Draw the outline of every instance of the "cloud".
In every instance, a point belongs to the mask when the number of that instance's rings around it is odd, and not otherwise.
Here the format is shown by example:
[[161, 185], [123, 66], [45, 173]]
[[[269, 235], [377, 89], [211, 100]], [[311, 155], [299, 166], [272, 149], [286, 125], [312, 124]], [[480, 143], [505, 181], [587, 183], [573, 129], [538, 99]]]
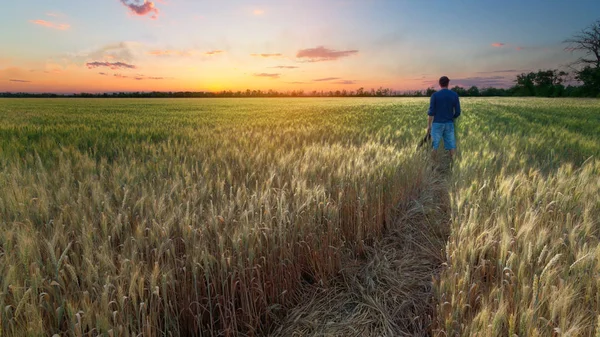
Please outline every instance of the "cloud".
[[114, 70], [117, 69], [134, 69], [137, 67], [134, 65], [121, 62], [101, 62], [95, 61], [97, 62], [90, 62], [86, 63], [86, 66], [90, 69], [101, 67], [107, 67]]
[[319, 46], [320, 47], [298, 50], [296, 57], [299, 58], [303, 58], [308, 59], [308, 62], [313, 62], [330, 61], [337, 60], [341, 58], [351, 56], [357, 54], [359, 50], [354, 50], [338, 51]]
[[295, 81], [293, 82], [288, 82], [286, 83], [293, 84], [304, 84], [307, 82]]
[[253, 75], [253, 76], [258, 77], [263, 77], [267, 78], [276, 79], [280, 78], [280, 74], [278, 73], [258, 73]]
[[317, 82], [326, 81], [330, 81], [340, 79], [336, 77], [330, 77], [326, 78], [314, 79], [313, 81]]
[[283, 55], [280, 53], [263, 53], [261, 54], [251, 54], [251, 56], [258, 57], [268, 58], [271, 57], [279, 57]]
[[253, 12], [254, 15], [261, 15], [265, 13], [264, 10], [259, 9], [255, 9]]
[[356, 84], [356, 81], [350, 80], [342, 80], [338, 81], [332, 82], [334, 84], [349, 85]]
[[165, 78], [163, 77], [150, 77], [142, 76], [138, 76], [133, 78], [137, 81], [150, 80], [161, 80]]
[[80, 63], [95, 60], [99, 60], [103, 61], [110, 60], [115, 60], [115, 59], [126, 62], [131, 62], [143, 55], [147, 50], [144, 44], [138, 42], [128, 41], [121, 42], [107, 45], [97, 48], [84, 50], [76, 53], [71, 53], [67, 55], [75, 61], [73, 62]]
[[[161, 80], [166, 79], [163, 77], [157, 77], [147, 76], [140, 74], [135, 75], [137, 76], [129, 76], [118, 73], [114, 73], [112, 76], [119, 79], [133, 79], [138, 81], [145, 80]], [[109, 76], [109, 74], [102, 72], [98, 74], [105, 76]]]
[[520, 51], [524, 49], [524, 47], [517, 46], [516, 48], [515, 46], [515, 50]]
[[285, 69], [296, 69], [300, 67], [294, 66], [273, 66], [275, 67], [271, 67], [269, 68]]
[[31, 83], [31, 81], [26, 80], [14, 79], [10, 79], [7, 81], [11, 82], [24, 83]]
[[225, 53], [225, 51], [221, 50], [212, 50], [214, 51], [210, 51], [203, 53], [206, 55], [217, 55], [223, 53]]
[[[51, 69], [43, 71], [45, 73], [50, 74], [50, 73], [54, 74], [58, 74], [63, 72], [64, 71], [60, 68], [54, 68], [52, 69]], [[49, 66], [47, 64], [46, 68], [48, 69]], [[56, 65], [59, 67], [60, 67], [60, 65]]]
[[131, 12], [136, 15], [143, 16], [153, 13], [150, 17], [152, 19], [157, 19], [159, 11], [155, 6], [154, 2], [146, 0], [121, 0], [121, 3], [130, 9]]
[[507, 44], [499, 42], [494, 42], [496, 43], [492, 43], [491, 46], [496, 47], [503, 47]]
[[70, 28], [70, 25], [68, 24], [59, 24], [43, 20], [31, 20], [28, 22], [34, 23], [34, 24], [49, 28], [61, 30], [66, 30]]
[[140, 81], [138, 80], [162, 80], [166, 78], [160, 77], [155, 77], [147, 76], [139, 74], [133, 79]]

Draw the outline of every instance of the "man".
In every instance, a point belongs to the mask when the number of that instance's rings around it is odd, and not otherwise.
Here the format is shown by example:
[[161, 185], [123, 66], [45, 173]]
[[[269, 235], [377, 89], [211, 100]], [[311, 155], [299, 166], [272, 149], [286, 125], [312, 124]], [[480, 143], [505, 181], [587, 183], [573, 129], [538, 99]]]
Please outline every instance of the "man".
[[450, 151], [451, 159], [454, 155], [456, 150], [456, 144], [454, 128], [454, 119], [459, 117], [461, 112], [460, 104], [458, 95], [454, 92], [448, 89], [450, 79], [443, 75], [439, 80], [440, 90], [432, 95], [430, 101], [430, 106], [428, 112], [428, 133], [432, 138], [434, 159], [437, 155], [437, 150], [443, 137], [445, 149]]

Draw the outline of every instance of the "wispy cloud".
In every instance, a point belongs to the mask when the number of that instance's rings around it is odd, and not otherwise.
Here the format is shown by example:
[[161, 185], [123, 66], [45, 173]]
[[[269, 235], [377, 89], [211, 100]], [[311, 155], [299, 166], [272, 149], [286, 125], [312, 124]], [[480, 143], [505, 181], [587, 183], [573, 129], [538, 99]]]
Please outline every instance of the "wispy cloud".
[[520, 51], [524, 49], [524, 47], [517, 46], [516, 48], [515, 46], [515, 50]]
[[336, 77], [328, 77], [326, 78], [321, 78], [312, 80], [316, 82], [327, 81], [337, 80], [340, 78]]
[[318, 46], [320, 47], [298, 50], [296, 57], [298, 58], [305, 59], [309, 62], [313, 62], [330, 61], [337, 60], [344, 57], [348, 57], [357, 54], [359, 50], [351, 50], [339, 51], [326, 48], [323, 46]]
[[260, 54], [250, 54], [251, 56], [256, 57], [268, 58], [271, 57], [280, 57], [283, 55], [280, 53], [262, 53]]
[[350, 80], [342, 80], [338, 81], [332, 82], [333, 84], [350, 85], [356, 84], [356, 81]]
[[262, 15], [266, 12], [263, 10], [259, 9], [255, 9], [254, 11], [253, 9], [253, 14], [256, 15]]
[[14, 79], [10, 79], [7, 81], [11, 82], [24, 83], [31, 83], [31, 81], [26, 80]]
[[77, 61], [102, 60], [112, 60], [117, 59], [122, 61], [131, 62], [144, 53], [146, 49], [142, 43], [129, 41], [124, 41], [118, 43], [106, 45], [96, 49], [86, 50], [72, 55]]
[[280, 78], [280, 74], [278, 73], [258, 73], [253, 75], [253, 76], [258, 77], [262, 77], [267, 78], [276, 79]]
[[[114, 73], [112, 76], [119, 79], [131, 79], [139, 81], [144, 80], [161, 80], [165, 79], [164, 77], [160, 77], [146, 76], [142, 74], [138, 74], [134, 76], [130, 76], [124, 75], [120, 73]], [[109, 74], [104, 72], [100, 72], [99, 75], [106, 76], [110, 76]]]
[[61, 30], [66, 30], [70, 28], [70, 24], [59, 24], [44, 20], [32, 20], [28, 21], [34, 24], [49, 28]]
[[157, 19], [159, 11], [155, 6], [154, 2], [146, 0], [121, 0], [121, 3], [130, 9], [131, 12], [136, 15], [143, 16], [148, 15], [146, 14], [151, 14], [150, 19]]
[[499, 48], [499, 47], [503, 47], [507, 44], [499, 42], [494, 42], [496, 43], [492, 43], [491, 46]]
[[221, 54], [226, 52], [222, 50], [213, 50], [211, 51], [206, 52], [203, 54], [208, 55], [216, 55]]
[[271, 67], [269, 68], [284, 69], [296, 69], [300, 67], [294, 66], [273, 66], [275, 67]]
[[101, 62], [95, 61], [97, 62], [90, 62], [86, 63], [86, 66], [90, 69], [101, 67], [107, 67], [114, 70], [117, 69], [134, 69], [137, 67], [134, 65], [121, 62]]
[[162, 80], [165, 78], [161, 77], [148, 77], [141, 75], [143, 76], [140, 76], [134, 77], [134, 79], [139, 81], [142, 80]]

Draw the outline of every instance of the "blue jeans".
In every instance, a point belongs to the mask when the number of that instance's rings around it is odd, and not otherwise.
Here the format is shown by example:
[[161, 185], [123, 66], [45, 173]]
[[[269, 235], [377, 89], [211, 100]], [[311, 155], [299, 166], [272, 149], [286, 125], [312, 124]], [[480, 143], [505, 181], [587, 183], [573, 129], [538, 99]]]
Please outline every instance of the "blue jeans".
[[456, 149], [456, 144], [454, 128], [454, 123], [432, 123], [431, 133], [433, 146], [434, 151], [438, 149], [442, 137], [444, 141], [444, 146], [446, 150], [451, 150]]

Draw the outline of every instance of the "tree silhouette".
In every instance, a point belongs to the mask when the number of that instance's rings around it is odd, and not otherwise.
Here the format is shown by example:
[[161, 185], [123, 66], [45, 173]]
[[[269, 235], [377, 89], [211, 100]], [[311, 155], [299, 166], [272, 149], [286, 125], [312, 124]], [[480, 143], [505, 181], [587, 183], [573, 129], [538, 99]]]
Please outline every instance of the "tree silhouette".
[[569, 45], [564, 50], [572, 52], [583, 52], [585, 55], [580, 57], [573, 63], [577, 65], [588, 65], [596, 68], [600, 68], [600, 19], [574, 35], [563, 42]]
[[580, 52], [584, 54], [571, 64], [573, 66], [584, 66], [580, 69], [576, 70], [576, 79], [583, 83], [582, 88], [582, 93], [587, 96], [600, 96], [600, 19], [598, 20], [563, 42], [568, 44], [565, 50], [572, 52]]

